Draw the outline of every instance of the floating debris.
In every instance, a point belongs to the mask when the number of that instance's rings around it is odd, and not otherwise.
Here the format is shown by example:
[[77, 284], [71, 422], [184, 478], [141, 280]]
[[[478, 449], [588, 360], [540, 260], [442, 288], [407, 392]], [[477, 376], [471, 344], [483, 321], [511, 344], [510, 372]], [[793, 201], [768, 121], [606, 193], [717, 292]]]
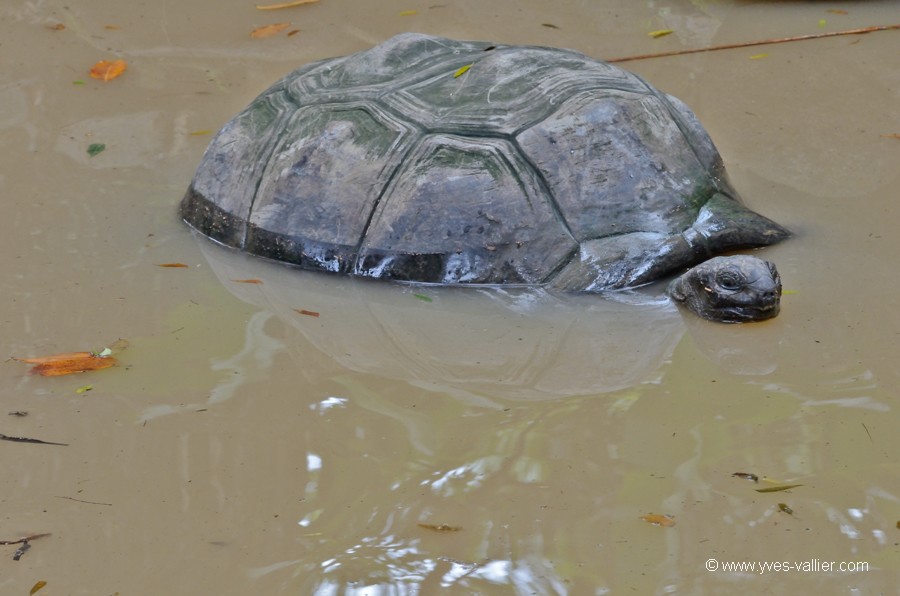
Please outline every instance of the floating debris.
[[673, 515], [663, 514], [648, 514], [641, 516], [641, 519], [651, 524], [663, 527], [672, 527], [676, 525], [675, 518]]
[[759, 480], [757, 475], [750, 473], [738, 472], [732, 473], [732, 477], [735, 477], [751, 481], [758, 484]]
[[793, 488], [804, 486], [803, 484], [789, 484], [785, 485], [778, 485], [764, 488], [756, 489], [756, 492], [764, 493], [768, 493], [784, 491], [789, 490]]
[[293, 0], [293, 1], [282, 3], [267, 5], [256, 5], [256, 9], [261, 10], [275, 10], [289, 8], [318, 2], [320, 0]]
[[102, 60], [93, 65], [90, 70], [90, 76], [95, 79], [101, 80], [105, 82], [115, 79], [122, 75], [127, 69], [127, 62], [121, 59], [110, 61]]
[[453, 526], [446, 524], [436, 524], [418, 523], [417, 525], [420, 527], [431, 530], [441, 532], [454, 532], [461, 531], [462, 527], [457, 526]]

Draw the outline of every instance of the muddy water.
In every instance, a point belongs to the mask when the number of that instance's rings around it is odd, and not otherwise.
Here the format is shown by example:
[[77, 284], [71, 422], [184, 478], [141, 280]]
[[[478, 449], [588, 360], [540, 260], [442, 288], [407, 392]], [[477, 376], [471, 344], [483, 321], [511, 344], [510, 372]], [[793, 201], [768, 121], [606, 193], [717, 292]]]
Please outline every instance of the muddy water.
[[[893, 2], [848, 3], [846, 15], [830, 13], [819, 3], [547, 2], [329, 2], [282, 12], [257, 12], [250, 2], [73, 3], [9, 0], [0, 9], [1, 238], [0, 352], [18, 357], [102, 347], [122, 336], [130, 341], [118, 367], [74, 377], [40, 378], [11, 360], [0, 367], [0, 433], [65, 443], [69, 446], [0, 442], [0, 539], [50, 532], [15, 562], [15, 546], [0, 546], [0, 593], [24, 594], [40, 579], [46, 594], [121, 594], [702, 593], [895, 593], [900, 574], [900, 435], [896, 398], [900, 333], [898, 202], [900, 142], [884, 135], [900, 133], [900, 62], [896, 32], [628, 63], [628, 67], [691, 105], [715, 138], [736, 186], [753, 207], [792, 228], [797, 237], [764, 253], [778, 263], [788, 291], [779, 319], [747, 327], [718, 326], [688, 319], [649, 292], [620, 301], [556, 297], [534, 292], [465, 292], [356, 282], [288, 271], [193, 239], [174, 212], [210, 135], [270, 82], [303, 62], [362, 49], [405, 29], [463, 38], [562, 46], [605, 57], [900, 22]], [[91, 63], [116, 56], [129, 61], [127, 74], [105, 85], [86, 76]], [[251, 41], [251, 28], [291, 20], [296, 34]], [[725, 571], [729, 562], [781, 563], [781, 570]], [[804, 485], [789, 492], [757, 493], [768, 479]], [[650, 513], [674, 515], [675, 527], [654, 527], [639, 518]], [[663, 27], [677, 33], [652, 41], [645, 32]], [[759, 484], [731, 477], [735, 471], [758, 474]], [[107, 145], [99, 156], [86, 154], [91, 142]], [[840, 562], [869, 570], [841, 571]], [[158, 268], [173, 261], [189, 268]]]

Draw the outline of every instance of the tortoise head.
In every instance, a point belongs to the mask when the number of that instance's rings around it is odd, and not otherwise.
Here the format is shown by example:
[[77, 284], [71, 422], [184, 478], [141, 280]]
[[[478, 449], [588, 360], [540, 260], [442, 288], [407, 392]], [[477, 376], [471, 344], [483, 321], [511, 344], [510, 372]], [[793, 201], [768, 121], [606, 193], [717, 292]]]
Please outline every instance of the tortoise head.
[[716, 257], [698, 265], [670, 283], [667, 293], [675, 301], [682, 304], [703, 318], [714, 321], [732, 323], [765, 320], [776, 316], [779, 312], [782, 289], [781, 279], [773, 263], [746, 254], [723, 257]]

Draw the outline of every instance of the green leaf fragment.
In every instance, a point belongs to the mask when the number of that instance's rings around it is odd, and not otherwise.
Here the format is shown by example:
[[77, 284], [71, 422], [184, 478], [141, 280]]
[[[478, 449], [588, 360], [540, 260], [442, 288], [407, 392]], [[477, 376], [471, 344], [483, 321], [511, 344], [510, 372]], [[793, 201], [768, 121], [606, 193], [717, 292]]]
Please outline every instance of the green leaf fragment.
[[473, 62], [469, 64], [464, 66], [455, 71], [453, 77], [457, 78], [469, 71], [469, 69], [473, 66]]
[[93, 157], [104, 151], [106, 149], [106, 145], [102, 143], [93, 143], [88, 146], [87, 151], [90, 157]]
[[92, 385], [85, 385], [75, 390], [76, 394], [82, 394], [86, 392], [90, 391], [93, 389]]
[[415, 293], [414, 292], [413, 296], [418, 299], [429, 303], [433, 302], [432, 298], [426, 295]]

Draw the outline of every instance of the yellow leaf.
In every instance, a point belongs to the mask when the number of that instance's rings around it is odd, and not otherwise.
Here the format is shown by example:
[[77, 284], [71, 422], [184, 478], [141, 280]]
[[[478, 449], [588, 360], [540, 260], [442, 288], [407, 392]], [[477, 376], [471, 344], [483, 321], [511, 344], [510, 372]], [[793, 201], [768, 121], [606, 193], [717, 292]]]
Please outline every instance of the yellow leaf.
[[457, 78], [469, 71], [473, 64], [471, 63], [469, 64], [461, 67], [457, 70], [454, 73], [452, 77]]
[[207, 135], [211, 133], [212, 131], [208, 129], [204, 129], [200, 130], [189, 132], [189, 135], [194, 136], [198, 136]]
[[821, 19], [818, 21], [818, 25], [820, 28], [824, 28], [825, 27], [827, 22], [826, 21], [825, 19]]
[[661, 29], [659, 30], [655, 30], [650, 32], [649, 31], [647, 35], [653, 38], [657, 38], [665, 36], [670, 34], [674, 32], [673, 30], [669, 29]]
[[126, 61], [118, 59], [113, 61], [101, 60], [91, 67], [90, 74], [92, 78], [105, 81], [109, 81], [119, 77], [126, 71], [127, 67]]
[[417, 10], [407, 10], [399, 13], [399, 16], [412, 16], [417, 14]]
[[756, 54], [749, 56], [749, 59], [753, 60], [762, 59], [767, 57], [770, 55], [767, 53], [759, 53], [761, 54]]
[[786, 485], [779, 485], [758, 489], [756, 489], [756, 492], [765, 493], [777, 492], [789, 490], [793, 488], [804, 486], [801, 484], [788, 484]]
[[41, 580], [37, 582], [36, 582], [32, 588], [31, 589], [29, 594], [32, 596], [37, 592], [47, 585], [46, 581]]
[[291, 25], [287, 21], [282, 23], [277, 23], [263, 26], [255, 29], [250, 33], [250, 37], [256, 39], [274, 36]]
[[320, 0], [295, 0], [288, 2], [283, 3], [268, 5], [256, 5], [256, 8], [260, 10], [275, 10], [294, 7], [306, 4], [317, 3]]

